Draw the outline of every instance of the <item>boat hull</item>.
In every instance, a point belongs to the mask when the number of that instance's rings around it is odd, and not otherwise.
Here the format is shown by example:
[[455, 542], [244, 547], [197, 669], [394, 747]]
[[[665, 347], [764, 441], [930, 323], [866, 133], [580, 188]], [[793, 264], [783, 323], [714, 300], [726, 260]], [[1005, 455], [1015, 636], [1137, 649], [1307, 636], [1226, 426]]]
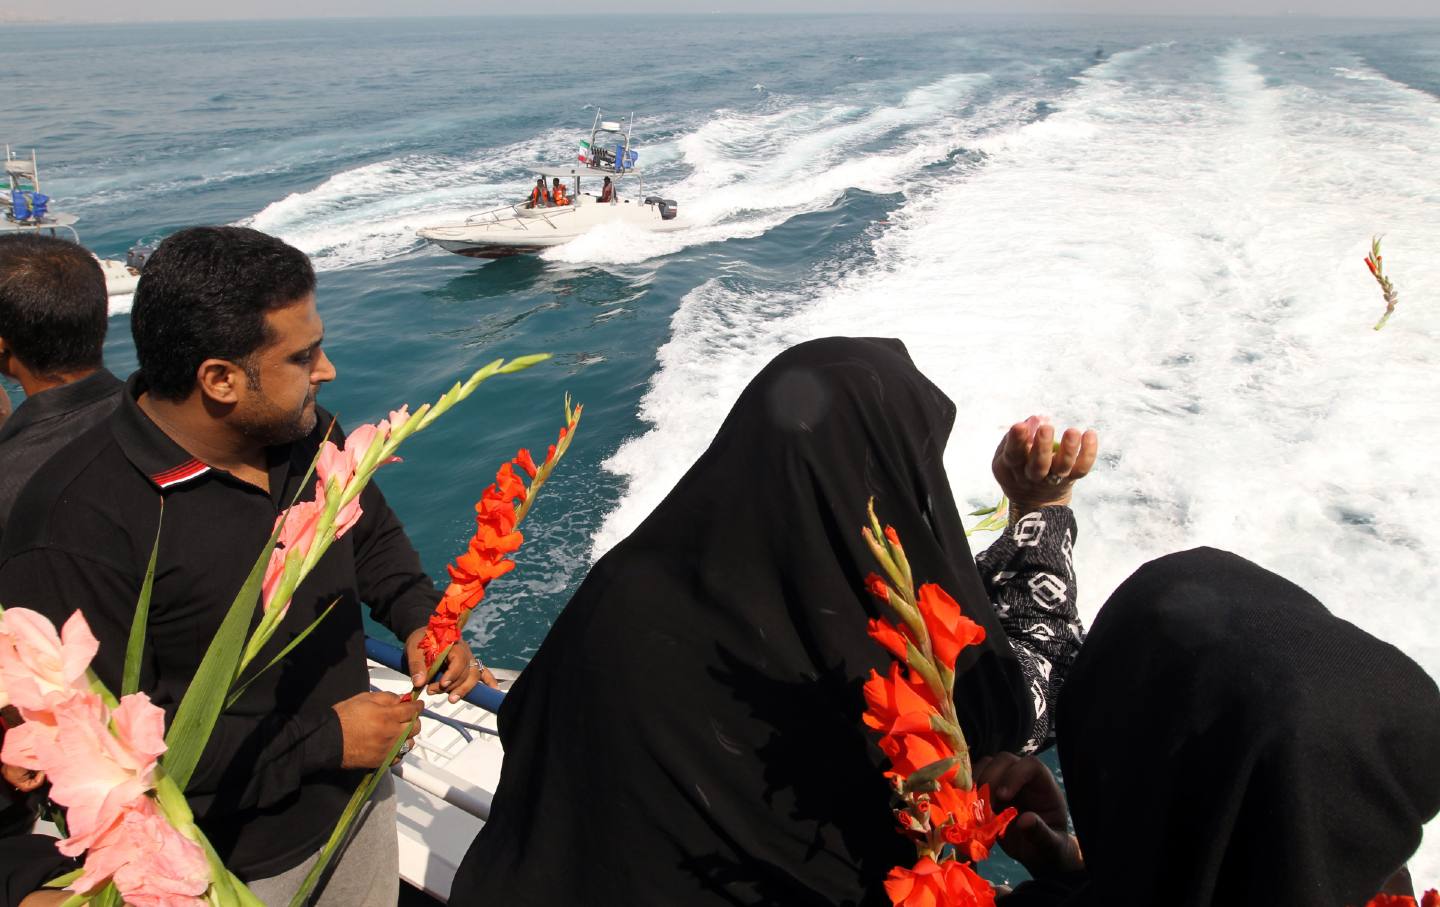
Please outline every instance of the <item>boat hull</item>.
[[680, 217], [663, 218], [658, 207], [627, 200], [617, 204], [604, 204], [584, 195], [577, 204], [560, 208], [528, 209], [517, 207], [501, 209], [474, 216], [464, 223], [433, 226], [417, 230], [417, 236], [449, 252], [473, 258], [493, 259], [525, 254], [535, 254], [570, 242], [601, 226], [620, 225], [648, 232], [668, 232], [685, 228], [688, 224]]

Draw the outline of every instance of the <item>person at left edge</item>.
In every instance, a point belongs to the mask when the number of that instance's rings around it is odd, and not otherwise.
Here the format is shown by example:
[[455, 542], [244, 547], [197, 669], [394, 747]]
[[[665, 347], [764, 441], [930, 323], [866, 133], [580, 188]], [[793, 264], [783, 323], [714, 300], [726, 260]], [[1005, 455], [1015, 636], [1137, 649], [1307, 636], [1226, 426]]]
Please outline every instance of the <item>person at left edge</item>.
[[121, 384], [101, 363], [107, 324], [107, 297], [103, 273], [93, 256], [77, 244], [53, 237], [20, 234], [0, 237], [0, 374], [19, 382], [26, 395], [11, 417], [0, 425], [0, 536], [4, 531], [12, 506], [27, 480], [52, 454], [110, 414], [118, 402]]
[[[0, 602], [38, 609], [58, 624], [79, 608], [102, 644], [93, 668], [113, 690], [119, 686], [130, 619], [161, 520], [157, 566], [140, 685], [171, 719], [226, 611], [261, 550], [280, 512], [297, 492], [311, 498], [315, 482], [302, 481], [332, 419], [316, 405], [316, 393], [337, 374], [322, 348], [323, 324], [316, 308], [314, 271], [303, 253], [264, 233], [236, 227], [195, 227], [174, 234], [157, 248], [135, 293], [132, 326], [140, 370], [128, 380], [116, 413], [52, 457], [22, 493], [0, 548]], [[404, 641], [414, 670], [420, 669], [419, 642], [439, 594], [378, 487], [371, 485], [361, 496], [363, 516], [329, 551], [298, 590], [277, 634], [255, 662], [263, 665], [331, 605], [338, 606], [282, 663], [261, 675], [220, 719], [187, 791], [199, 823], [229, 867], [266, 903], [287, 902], [325, 842], [365, 770], [375, 767], [421, 706], [369, 690], [360, 602]], [[398, 883], [393, 793], [387, 774], [368, 813], [314, 904], [394, 905]], [[458, 697], [474, 686], [481, 671], [462, 642], [430, 689]]]

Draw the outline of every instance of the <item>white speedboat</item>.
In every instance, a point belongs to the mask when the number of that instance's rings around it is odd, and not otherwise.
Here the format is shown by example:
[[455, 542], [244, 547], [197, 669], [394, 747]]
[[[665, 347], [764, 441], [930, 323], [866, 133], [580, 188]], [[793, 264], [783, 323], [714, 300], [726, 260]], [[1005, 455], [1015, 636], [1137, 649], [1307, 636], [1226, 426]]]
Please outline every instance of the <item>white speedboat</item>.
[[[66, 238], [81, 244], [74, 225], [79, 220], [76, 216], [49, 210], [49, 198], [40, 192], [37, 158], [33, 149], [29, 159], [17, 156], [6, 144], [3, 165], [9, 188], [0, 202], [0, 235], [30, 232]], [[132, 250], [126, 261], [96, 258], [104, 274], [108, 296], [113, 297], [132, 294], [136, 287], [145, 258], [150, 250], [137, 247]]]
[[[620, 224], [647, 231], [666, 232], [687, 227], [674, 200], [645, 195], [643, 179], [635, 164], [639, 154], [631, 146], [629, 122], [603, 121], [598, 111], [589, 140], [580, 142], [580, 161], [574, 164], [536, 168], [533, 174], [549, 188], [557, 178], [567, 190], [566, 203], [556, 205], [532, 193], [525, 202], [496, 208], [470, 216], [463, 222], [419, 229], [416, 235], [452, 253], [488, 259], [538, 252], [567, 243], [601, 225]], [[610, 198], [602, 202], [604, 181], [610, 180]]]

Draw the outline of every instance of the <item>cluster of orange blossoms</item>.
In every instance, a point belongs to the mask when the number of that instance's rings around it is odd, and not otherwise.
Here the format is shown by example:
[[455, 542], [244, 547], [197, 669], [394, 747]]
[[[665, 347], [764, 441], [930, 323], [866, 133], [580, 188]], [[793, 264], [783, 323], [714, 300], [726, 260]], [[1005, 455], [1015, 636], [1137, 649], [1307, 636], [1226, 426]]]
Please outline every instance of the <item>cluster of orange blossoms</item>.
[[873, 670], [863, 689], [867, 704], [864, 723], [882, 734], [879, 745], [891, 764], [886, 773], [901, 803], [895, 811], [900, 833], [914, 841], [919, 859], [912, 868], [894, 868], [883, 884], [895, 907], [993, 907], [996, 892], [968, 863], [986, 860], [994, 843], [1017, 814], [1013, 807], [994, 814], [987, 785], [974, 789], [968, 748], [956, 714], [953, 696], [955, 664], [961, 650], [985, 640], [984, 628], [964, 616], [958, 603], [937, 584], [921, 584], [917, 595], [904, 550], [893, 527], [881, 529], [871, 506], [871, 527], [863, 530], [864, 538], [886, 575], [869, 574], [865, 585], [874, 596], [887, 603], [899, 621], [870, 620], [868, 634], [896, 658], [887, 676]]
[[[515, 458], [501, 465], [496, 475], [496, 481], [484, 491], [476, 506], [476, 530], [465, 552], [446, 568], [451, 580], [429, 621], [421, 646], [428, 667], [432, 668], [460, 637], [464, 622], [473, 608], [481, 601], [490, 582], [514, 569], [516, 563], [508, 558], [523, 544], [523, 534], [516, 530], [539, 490], [569, 446], [582, 413], [583, 406], [572, 406], [566, 397], [566, 425], [560, 429], [557, 443], [550, 445], [544, 462], [537, 467], [528, 449], [520, 449]], [[530, 486], [516, 472], [517, 467], [530, 479]]]
[[[1380, 894], [1371, 900], [1365, 907], [1417, 907], [1415, 898], [1409, 896]], [[1431, 889], [1424, 894], [1419, 903], [1419, 907], [1440, 907], [1440, 890]]]

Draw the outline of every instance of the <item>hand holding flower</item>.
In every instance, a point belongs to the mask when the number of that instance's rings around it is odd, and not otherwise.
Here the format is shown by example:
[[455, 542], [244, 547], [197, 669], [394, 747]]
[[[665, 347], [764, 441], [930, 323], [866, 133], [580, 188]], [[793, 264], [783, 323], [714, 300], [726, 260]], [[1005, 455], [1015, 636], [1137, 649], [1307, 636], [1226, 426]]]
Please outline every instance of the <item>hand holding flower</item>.
[[[499, 687], [493, 675], [480, 664], [463, 638], [457, 638], [449, 649], [444, 666], [430, 682], [425, 691], [429, 694], [448, 693], [449, 702], [457, 702], [466, 695], [481, 681], [491, 687]], [[423, 644], [428, 627], [421, 627], [410, 634], [406, 641], [405, 648], [412, 684], [417, 687], [423, 685], [429, 669]]]

